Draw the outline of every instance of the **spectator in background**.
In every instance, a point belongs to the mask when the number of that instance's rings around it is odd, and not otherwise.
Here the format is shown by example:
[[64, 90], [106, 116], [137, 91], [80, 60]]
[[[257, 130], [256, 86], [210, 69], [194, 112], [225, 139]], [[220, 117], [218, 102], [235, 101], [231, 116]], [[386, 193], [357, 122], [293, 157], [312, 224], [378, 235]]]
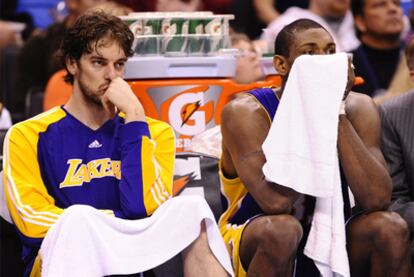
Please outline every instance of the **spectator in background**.
[[268, 51], [273, 53], [273, 43], [277, 35], [283, 27], [300, 18], [306, 18], [317, 22], [323, 26], [333, 37], [338, 51], [349, 51], [355, 49], [359, 44], [358, 40], [355, 35], [354, 26], [352, 15], [349, 10], [350, 0], [309, 0], [309, 9], [305, 9], [297, 7], [292, 7], [287, 10], [270, 23], [264, 31], [261, 38], [268, 42]]
[[27, 40], [34, 29], [32, 17], [27, 13], [23, 12], [17, 13], [16, 11], [18, 4], [18, 0], [0, 0], [0, 20], [24, 23], [25, 25], [25, 29], [23, 30], [22, 35], [23, 40]]
[[234, 79], [237, 83], [242, 84], [247, 84], [255, 82], [260, 80], [264, 78], [264, 74], [260, 64], [260, 53], [257, 52], [252, 43], [250, 39], [245, 34], [235, 33], [231, 35], [231, 47], [239, 50], [239, 53], [236, 55], [237, 57], [236, 73]]
[[368, 94], [373, 97], [377, 97], [387, 90], [395, 74], [402, 55], [402, 46], [401, 35], [404, 29], [402, 9], [400, 5], [400, 1], [392, 0], [352, 0], [352, 12], [354, 17], [356, 32], [361, 44], [358, 48], [353, 51], [353, 62], [355, 66], [355, 72], [357, 76], [361, 76], [366, 82], [362, 85], [355, 87], [355, 91]]
[[[233, 78], [234, 81], [239, 84], [251, 84], [263, 79], [265, 76], [260, 63], [260, 55], [255, 49], [251, 40], [245, 34], [239, 33], [234, 33], [230, 35], [231, 43], [231, 47], [240, 50], [237, 55], [236, 72]], [[191, 151], [210, 155], [215, 157], [220, 158], [221, 154], [221, 145], [222, 137], [219, 124], [194, 136], [191, 142]]]
[[8, 22], [0, 20], [0, 49], [10, 46], [16, 46], [20, 44], [21, 42], [16, 34], [16, 33], [11, 24]]
[[[391, 210], [400, 214], [408, 223], [412, 238], [414, 233], [414, 127], [414, 89], [405, 94], [394, 98], [380, 105], [379, 109], [381, 117], [382, 126], [381, 141], [382, 151], [387, 162], [393, 185]], [[411, 77], [414, 82], [414, 36], [408, 41], [405, 52]], [[414, 266], [414, 241], [411, 241], [411, 261]]]
[[409, 45], [414, 36], [412, 33], [406, 40], [405, 44], [405, 50], [406, 54], [402, 55], [399, 63], [389, 86], [385, 93], [377, 96], [374, 99], [377, 105], [381, 104], [396, 96], [406, 93], [414, 88], [414, 82], [411, 76], [410, 68], [407, 66], [408, 62], [407, 59], [409, 55], [406, 51], [413, 51], [412, 46]]
[[15, 86], [14, 101], [14, 106], [9, 107], [12, 112], [24, 114], [24, 104], [26, 95], [29, 89], [35, 87], [39, 87], [44, 88], [49, 78], [57, 71], [64, 68], [55, 54], [60, 45], [61, 40], [67, 28], [73, 25], [76, 19], [87, 10], [93, 7], [104, 4], [103, 10], [109, 7], [109, 11], [115, 12], [116, 15], [126, 14], [132, 10], [126, 9], [118, 5], [105, 4], [107, 0], [66, 0], [68, 13], [63, 22], [57, 22], [50, 26], [45, 30], [33, 36], [23, 47], [20, 52], [17, 63], [17, 78]]
[[165, 11], [190, 11], [203, 10], [210, 11], [221, 14], [224, 13], [231, 13], [231, 5], [234, 0], [139, 0], [141, 1], [133, 0], [115, 0], [119, 3], [125, 5], [138, 12]]
[[175, 11], [179, 11], [190, 12], [200, 10], [202, 4], [201, 0], [190, 0], [186, 1], [178, 0], [157, 0], [155, 6], [155, 11], [168, 12]]
[[235, 16], [235, 20], [230, 22], [232, 28], [237, 32], [246, 34], [250, 39], [254, 40], [259, 38], [262, 32], [262, 29], [266, 27], [272, 20], [276, 19], [279, 15], [284, 13], [289, 7], [296, 6], [304, 9], [308, 7], [308, 0], [233, 0], [233, 7], [232, 12]]

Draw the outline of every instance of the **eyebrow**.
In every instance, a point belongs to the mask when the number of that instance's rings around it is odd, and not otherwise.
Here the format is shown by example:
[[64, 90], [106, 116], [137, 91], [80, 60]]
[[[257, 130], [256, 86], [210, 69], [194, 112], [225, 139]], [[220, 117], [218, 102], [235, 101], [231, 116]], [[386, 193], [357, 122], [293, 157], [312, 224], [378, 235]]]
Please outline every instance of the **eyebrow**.
[[[317, 46], [317, 43], [311, 42], [303, 44], [302, 44], [298, 47], [301, 48], [299, 47], [310, 46]], [[331, 42], [327, 44], [327, 47], [334, 46], [335, 46], [337, 45], [333, 42]]]
[[93, 55], [89, 57], [91, 58], [89, 59], [98, 59], [105, 60], [107, 59], [102, 56], [98, 55]]
[[[89, 58], [92, 59], [97, 59], [105, 61], [108, 61], [108, 59], [102, 56], [98, 55], [93, 55]], [[115, 61], [117, 62], [126, 62], [127, 60], [127, 58], [121, 58], [117, 60]]]

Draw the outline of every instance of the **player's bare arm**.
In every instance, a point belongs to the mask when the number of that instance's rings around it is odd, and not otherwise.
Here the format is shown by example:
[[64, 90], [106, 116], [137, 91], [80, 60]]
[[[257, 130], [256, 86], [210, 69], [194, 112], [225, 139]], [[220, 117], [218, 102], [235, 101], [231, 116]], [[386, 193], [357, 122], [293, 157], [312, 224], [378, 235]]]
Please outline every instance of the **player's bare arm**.
[[261, 106], [250, 96], [243, 96], [236, 99], [226, 105], [222, 112], [222, 120], [221, 120], [223, 140], [223, 154], [222, 159], [223, 173], [228, 178], [233, 178], [240, 177], [242, 181], [265, 214], [277, 215], [278, 214], [290, 214], [294, 201], [298, 195], [298, 193], [288, 188], [266, 181], [262, 169], [265, 162], [265, 157], [261, 147], [266, 137], [270, 127], [270, 121], [267, 115]]
[[351, 92], [346, 99], [346, 115], [340, 115], [339, 119], [338, 142], [339, 156], [348, 184], [352, 191], [358, 204], [366, 211], [384, 210], [387, 209], [390, 202], [391, 188], [391, 180], [387, 171], [385, 160], [380, 149], [380, 118], [376, 107], [372, 99], [365, 95]]

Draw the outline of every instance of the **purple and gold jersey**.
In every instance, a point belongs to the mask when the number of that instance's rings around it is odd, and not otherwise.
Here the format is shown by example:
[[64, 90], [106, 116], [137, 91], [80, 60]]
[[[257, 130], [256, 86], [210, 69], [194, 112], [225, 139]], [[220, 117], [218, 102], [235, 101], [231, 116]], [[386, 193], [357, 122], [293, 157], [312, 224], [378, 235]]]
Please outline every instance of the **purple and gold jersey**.
[[[236, 276], [241, 277], [246, 276], [246, 269], [242, 266], [239, 254], [240, 242], [244, 228], [249, 220], [264, 213], [249, 192], [239, 177], [231, 179], [226, 178], [222, 171], [221, 161], [220, 160], [219, 170], [221, 186], [222, 200], [222, 204], [224, 208], [224, 212], [219, 220], [219, 227], [229, 252], [231, 256]], [[272, 122], [278, 108], [279, 102], [272, 88], [263, 88], [247, 92], [254, 97], [266, 112], [270, 123]], [[303, 214], [301, 217], [301, 223], [309, 230], [310, 217], [313, 213], [314, 199], [311, 197], [305, 197], [304, 208]], [[351, 214], [348, 192], [348, 187], [344, 173], [341, 166], [340, 171], [341, 175], [342, 191], [344, 202], [344, 209], [345, 219], [349, 218]], [[301, 261], [297, 268], [303, 266]], [[308, 234], [306, 232], [304, 236], [305, 240]], [[303, 251], [299, 248], [298, 252]], [[309, 271], [309, 276], [312, 276]]]
[[[239, 177], [232, 179], [227, 179], [223, 174], [221, 168], [221, 162], [220, 164], [220, 174], [222, 197], [222, 203], [225, 211], [221, 217], [219, 223], [220, 227], [227, 225], [229, 229], [231, 225], [242, 225], [249, 219], [263, 212], [253, 198], [249, 193]], [[277, 109], [279, 102], [272, 88], [262, 88], [253, 90], [247, 93], [254, 97], [266, 112], [271, 123], [272, 121]]]
[[[229, 179], [223, 176], [221, 162], [220, 160], [219, 170], [221, 186], [221, 192], [222, 204], [224, 211], [219, 220], [219, 227], [231, 257], [236, 276], [241, 277], [246, 276], [246, 272], [241, 263], [239, 255], [239, 251], [241, 236], [248, 220], [258, 215], [264, 213], [250, 194], [240, 178]], [[270, 123], [272, 121], [277, 109], [279, 102], [272, 88], [263, 88], [250, 91], [249, 94], [256, 98], [259, 103], [267, 113]]]
[[6, 199], [9, 210], [23, 243], [23, 258], [27, 266], [26, 275], [30, 272], [41, 243], [48, 230], [57, 220], [65, 208], [75, 204], [84, 204], [92, 206], [108, 214], [125, 219], [139, 219], [151, 215], [158, 206], [171, 197], [175, 151], [175, 140], [172, 128], [166, 123], [149, 118], [144, 122], [130, 122], [125, 125], [123, 117], [117, 116], [104, 124], [96, 130], [91, 129], [72, 116], [62, 107], [57, 107], [35, 117], [15, 125], [9, 131], [5, 139], [3, 168]]

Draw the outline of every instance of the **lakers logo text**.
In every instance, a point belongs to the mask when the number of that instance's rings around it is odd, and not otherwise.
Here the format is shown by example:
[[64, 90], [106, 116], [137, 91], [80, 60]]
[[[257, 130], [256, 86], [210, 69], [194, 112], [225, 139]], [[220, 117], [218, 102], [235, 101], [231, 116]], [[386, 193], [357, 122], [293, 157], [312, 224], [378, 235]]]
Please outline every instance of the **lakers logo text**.
[[114, 177], [119, 180], [121, 179], [121, 171], [120, 167], [121, 165], [120, 161], [114, 161], [107, 158], [99, 159], [93, 160], [87, 163], [88, 164], [83, 164], [81, 159], [69, 159], [67, 163], [69, 166], [64, 181], [60, 183], [60, 188], [78, 186], [82, 186], [84, 182], [89, 183], [92, 179], [97, 178], [110, 177]]

